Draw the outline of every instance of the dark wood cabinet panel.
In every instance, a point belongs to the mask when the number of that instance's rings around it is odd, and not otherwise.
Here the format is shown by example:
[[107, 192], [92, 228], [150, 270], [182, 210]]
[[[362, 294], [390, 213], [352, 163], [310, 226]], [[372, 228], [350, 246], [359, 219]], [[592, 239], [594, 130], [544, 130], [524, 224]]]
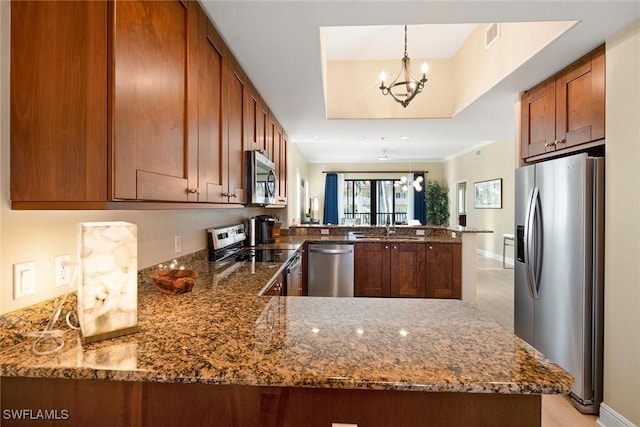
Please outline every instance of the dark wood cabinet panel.
[[540, 159], [554, 156], [555, 152], [568, 149], [574, 151], [604, 143], [605, 131], [605, 49], [604, 44], [542, 83], [521, 95], [521, 157], [526, 160], [532, 158]]
[[227, 176], [226, 195], [229, 203], [246, 203], [243, 181], [245, 123], [245, 93], [248, 89], [248, 79], [235, 59], [229, 55], [228, 68], [223, 87], [227, 90], [225, 104], [227, 111], [227, 128], [223, 133], [223, 145], [227, 144], [227, 156], [223, 156], [223, 176]]
[[355, 243], [354, 286], [354, 296], [361, 296], [382, 297], [389, 296], [391, 292], [390, 269], [390, 245], [387, 243], [366, 243]]
[[[290, 426], [323, 427], [346, 421], [369, 427], [410, 427], [426, 425], [425, 420], [435, 426], [485, 426], [498, 424], [508, 426], [532, 427], [541, 425], [541, 395], [484, 393], [430, 392], [299, 387], [252, 386], [207, 384], [32, 378], [2, 377], [2, 407], [10, 410], [41, 409], [53, 412], [68, 419], [39, 419], [37, 425], [48, 426], [64, 424], [101, 426], [146, 426], [205, 425], [246, 427], [265, 426]], [[4, 420], [3, 425], [25, 425], [25, 420]], [[176, 395], [182, 401], [189, 404], [176, 404]], [[105, 411], [104, 401], [109, 402], [109, 410]]]
[[461, 244], [432, 243], [426, 245], [426, 296], [434, 298], [461, 298]]
[[[429, 266], [426, 262], [426, 247], [424, 243], [362, 242], [355, 244], [355, 283], [354, 296], [392, 297], [428, 297], [426, 286]], [[445, 283], [451, 283], [452, 279], [447, 278]], [[440, 294], [431, 296], [439, 298]]]
[[[12, 2], [11, 73], [11, 199], [13, 209], [127, 209], [171, 207], [199, 207], [198, 203], [245, 204], [244, 150], [268, 147], [271, 156], [275, 153], [273, 132], [268, 136], [269, 112], [256, 90], [250, 91], [250, 82], [199, 4], [194, 1], [134, 1], [54, 2]], [[281, 188], [286, 192], [286, 151], [278, 145], [278, 161], [283, 169]]]
[[549, 147], [553, 147], [553, 143], [555, 139], [555, 80], [551, 78], [527, 92], [523, 93], [521, 100], [521, 133], [522, 155], [526, 158], [545, 153]]
[[194, 4], [178, 1], [149, 2], [145, 1], [112, 2], [114, 13], [112, 37], [113, 53], [112, 106], [113, 110], [114, 184], [113, 199], [179, 201], [196, 201], [196, 195], [187, 190], [197, 187], [197, 176], [190, 176], [189, 164], [197, 160], [196, 133], [189, 123], [197, 109], [196, 99], [187, 91], [196, 77], [196, 69], [190, 66], [190, 46], [195, 44], [193, 29], [197, 29], [197, 12]]
[[261, 150], [260, 134], [265, 132], [260, 127], [260, 98], [259, 94], [253, 85], [249, 81], [245, 101], [246, 108], [245, 119], [245, 140], [246, 150], [255, 151]]
[[396, 297], [426, 297], [425, 282], [425, 244], [405, 243], [391, 243], [390, 262], [391, 296]]
[[46, 2], [19, 1], [11, 3], [11, 88], [10, 92], [11, 162], [11, 202], [32, 201], [39, 202], [62, 201], [104, 202], [108, 198], [107, 174], [107, 6], [105, 1], [79, 2], [56, 1]]
[[270, 130], [271, 126], [269, 120], [270, 113], [269, 108], [264, 99], [260, 98], [259, 114], [258, 119], [258, 140], [259, 148], [263, 154], [269, 158], [273, 155], [271, 153]]
[[199, 26], [198, 53], [199, 63], [198, 98], [198, 185], [200, 192], [199, 201], [218, 203], [226, 202], [227, 198], [222, 195], [224, 182], [222, 165], [223, 159], [222, 128], [223, 114], [222, 101], [224, 56], [225, 47], [220, 36], [210, 22], [204, 11], [199, 8]]
[[604, 138], [605, 134], [605, 50], [602, 46], [563, 71], [556, 77], [556, 131], [558, 142], [558, 149], [577, 145]]

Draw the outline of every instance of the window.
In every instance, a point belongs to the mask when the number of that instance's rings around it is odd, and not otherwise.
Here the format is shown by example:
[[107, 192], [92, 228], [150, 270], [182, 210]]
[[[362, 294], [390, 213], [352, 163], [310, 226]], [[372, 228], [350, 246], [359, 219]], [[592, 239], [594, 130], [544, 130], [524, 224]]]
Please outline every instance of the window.
[[396, 180], [387, 179], [383, 180], [345, 180], [343, 191], [344, 202], [343, 223], [352, 223], [351, 218], [364, 225], [405, 224], [407, 220], [409, 193], [396, 189], [393, 184]]

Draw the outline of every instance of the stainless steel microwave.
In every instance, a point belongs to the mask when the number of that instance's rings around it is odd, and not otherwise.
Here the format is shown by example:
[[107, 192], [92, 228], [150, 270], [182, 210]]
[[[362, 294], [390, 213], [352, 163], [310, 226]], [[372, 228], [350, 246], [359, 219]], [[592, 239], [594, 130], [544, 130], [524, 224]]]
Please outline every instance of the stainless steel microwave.
[[262, 206], [270, 205], [275, 203], [276, 180], [276, 175], [275, 164], [265, 156], [257, 151], [246, 151], [247, 165], [246, 169], [247, 199], [247, 205]]

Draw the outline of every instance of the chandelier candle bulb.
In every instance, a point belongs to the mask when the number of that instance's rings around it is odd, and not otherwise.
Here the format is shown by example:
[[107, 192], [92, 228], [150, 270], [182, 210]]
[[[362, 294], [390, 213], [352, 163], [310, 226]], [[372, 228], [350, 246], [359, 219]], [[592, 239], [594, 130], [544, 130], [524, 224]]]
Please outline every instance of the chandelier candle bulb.
[[427, 72], [428, 72], [429, 68], [428, 64], [425, 62], [424, 61], [421, 67], [421, 71], [423, 75], [423, 79], [425, 77]]
[[383, 84], [384, 84], [385, 80], [386, 82], [387, 76], [386, 74], [383, 70], [380, 74], [380, 79]]

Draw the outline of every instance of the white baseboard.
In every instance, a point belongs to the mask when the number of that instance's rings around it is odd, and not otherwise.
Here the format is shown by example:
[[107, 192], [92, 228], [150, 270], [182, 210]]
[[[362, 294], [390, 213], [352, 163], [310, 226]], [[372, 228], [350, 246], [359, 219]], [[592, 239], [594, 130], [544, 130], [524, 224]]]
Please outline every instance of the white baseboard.
[[[502, 254], [492, 253], [494, 252], [486, 251], [481, 249], [477, 249], [477, 253], [478, 255], [493, 259], [497, 261], [502, 262]], [[506, 256], [508, 257], [505, 257], [505, 264], [511, 267], [515, 266], [514, 265], [514, 259], [511, 257]]]
[[599, 425], [603, 427], [638, 427], [630, 421], [620, 414], [604, 403], [600, 403], [599, 416], [596, 422]]

